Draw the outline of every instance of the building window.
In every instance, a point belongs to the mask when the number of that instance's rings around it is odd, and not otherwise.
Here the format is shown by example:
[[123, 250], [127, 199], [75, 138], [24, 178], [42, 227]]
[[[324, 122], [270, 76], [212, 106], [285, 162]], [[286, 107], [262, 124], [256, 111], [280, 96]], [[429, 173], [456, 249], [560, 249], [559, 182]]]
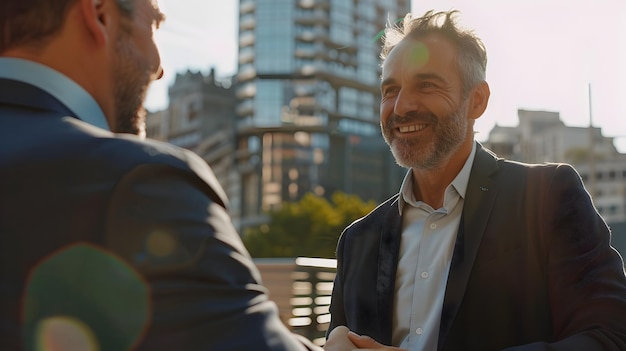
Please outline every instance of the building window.
[[259, 74], [278, 73], [282, 73], [289, 72], [293, 70], [294, 35], [293, 4], [292, 0], [281, 0], [283, 1], [263, 2], [258, 2], [256, 11], [257, 17], [257, 26], [255, 29], [255, 35], [256, 39], [255, 46], [256, 70]]
[[284, 104], [283, 86], [283, 82], [276, 80], [261, 80], [257, 82], [257, 94], [255, 100], [255, 125], [278, 125], [281, 123], [280, 118], [280, 112]]

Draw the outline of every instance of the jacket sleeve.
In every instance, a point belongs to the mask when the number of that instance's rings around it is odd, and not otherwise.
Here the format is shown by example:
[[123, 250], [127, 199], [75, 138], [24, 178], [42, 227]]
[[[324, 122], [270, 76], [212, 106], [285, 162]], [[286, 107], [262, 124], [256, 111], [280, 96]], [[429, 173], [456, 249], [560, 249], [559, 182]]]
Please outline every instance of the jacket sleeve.
[[343, 283], [342, 281], [344, 256], [344, 246], [345, 230], [339, 238], [336, 254], [337, 258], [337, 269], [333, 284], [332, 294], [331, 295], [330, 312], [331, 318], [329, 326], [326, 332], [326, 339], [332, 330], [338, 326], [342, 325], [347, 326], [347, 322], [344, 309]]
[[128, 262], [143, 278], [148, 286], [152, 312], [145, 334], [139, 343], [138, 350], [320, 350], [314, 344], [290, 332], [279, 319], [276, 304], [268, 299], [268, 292], [262, 285], [259, 273], [235, 229], [219, 195], [222, 191], [218, 184], [209, 184], [200, 172], [207, 172], [213, 180], [212, 171], [207, 167], [193, 170], [175, 165], [158, 163], [140, 165], [127, 174], [118, 183], [110, 201], [105, 236], [105, 246]]

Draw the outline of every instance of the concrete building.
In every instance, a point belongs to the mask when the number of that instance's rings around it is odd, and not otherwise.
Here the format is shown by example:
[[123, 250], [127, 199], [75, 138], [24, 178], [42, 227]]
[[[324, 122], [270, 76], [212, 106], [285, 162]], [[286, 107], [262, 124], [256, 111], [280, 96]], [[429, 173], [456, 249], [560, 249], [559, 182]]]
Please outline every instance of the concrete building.
[[574, 165], [581, 175], [590, 194], [593, 196], [596, 207], [600, 213], [608, 223], [617, 223], [622, 222], [626, 223], [626, 155], [620, 154], [614, 157], [597, 160], [592, 164], [587, 162], [580, 162]]
[[230, 199], [231, 211], [236, 226], [240, 218], [241, 180], [234, 160], [236, 152], [234, 78], [222, 80], [217, 79], [215, 70], [211, 69], [207, 75], [200, 72], [193, 72], [189, 71], [177, 74], [168, 92], [169, 98], [169, 104], [166, 110], [149, 113], [146, 122], [147, 136], [154, 139], [166, 141], [193, 151], [205, 159], [210, 165]]
[[611, 158], [618, 154], [612, 139], [602, 135], [600, 128], [576, 127], [566, 126], [561, 120], [558, 112], [544, 111], [535, 111], [520, 109], [518, 111], [519, 125], [515, 127], [505, 127], [496, 125], [490, 132], [488, 139], [485, 143], [493, 151], [502, 157], [529, 163], [554, 162], [580, 163], [586, 161], [592, 148], [596, 158]]
[[410, 10], [410, 0], [240, 0], [238, 69], [236, 94], [237, 100], [237, 162], [242, 173], [242, 216], [251, 224], [264, 220], [258, 216], [286, 201], [297, 200], [307, 192], [330, 196], [336, 189], [356, 194], [364, 199], [381, 201], [398, 190], [404, 171], [396, 165], [379, 132], [379, 74], [380, 32], [388, 22], [401, 17]]
[[148, 111], [146, 119], [146, 136], [152, 139], [164, 141], [168, 141], [168, 120], [169, 116], [167, 110], [163, 110], [159, 111]]

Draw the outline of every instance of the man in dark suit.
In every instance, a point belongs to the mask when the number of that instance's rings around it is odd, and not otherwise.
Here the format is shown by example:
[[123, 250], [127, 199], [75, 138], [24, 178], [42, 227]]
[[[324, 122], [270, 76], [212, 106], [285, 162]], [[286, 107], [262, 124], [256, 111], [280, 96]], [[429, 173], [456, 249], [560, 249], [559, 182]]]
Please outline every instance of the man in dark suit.
[[610, 231], [596, 210], [576, 171], [567, 164], [530, 165], [500, 159], [474, 140], [473, 123], [486, 109], [490, 91], [485, 79], [486, 53], [483, 44], [472, 32], [459, 28], [455, 22], [455, 11], [437, 13], [430, 11], [420, 18], [405, 17], [402, 24], [387, 30], [383, 49], [381, 119], [382, 132], [398, 163], [409, 169], [399, 193], [344, 230], [337, 246], [338, 265], [331, 304], [331, 323], [325, 350], [365, 348], [420, 350], [525, 350], [626, 350], [626, 281], [621, 256], [610, 246]]
[[149, 81], [161, 76], [159, 55], [152, 36], [163, 16], [152, 0], [3, 0], [0, 7], [0, 350], [310, 350], [319, 348], [288, 330], [278, 318], [276, 305], [268, 299], [267, 290], [261, 285], [259, 273], [229, 220], [226, 196], [206, 163], [192, 152], [127, 134], [114, 134], [109, 130], [141, 133], [141, 107]]

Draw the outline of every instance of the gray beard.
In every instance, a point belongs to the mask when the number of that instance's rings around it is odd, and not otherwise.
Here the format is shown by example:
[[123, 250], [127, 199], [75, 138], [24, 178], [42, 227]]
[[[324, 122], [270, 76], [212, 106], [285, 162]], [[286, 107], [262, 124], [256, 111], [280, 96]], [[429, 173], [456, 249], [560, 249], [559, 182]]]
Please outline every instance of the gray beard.
[[[442, 125], [442, 119], [436, 119], [437, 123], [430, 127], [435, 128], [434, 135], [434, 139], [425, 148], [419, 149], [417, 145], [420, 140], [407, 138], [394, 138], [390, 141], [388, 137], [383, 134], [385, 140], [389, 145], [397, 164], [403, 167], [424, 170], [432, 170], [441, 167], [447, 161], [463, 142], [467, 131], [468, 125], [467, 114], [468, 100], [466, 99], [456, 111], [446, 117]], [[392, 129], [389, 125], [393, 121], [389, 119], [387, 130]]]

